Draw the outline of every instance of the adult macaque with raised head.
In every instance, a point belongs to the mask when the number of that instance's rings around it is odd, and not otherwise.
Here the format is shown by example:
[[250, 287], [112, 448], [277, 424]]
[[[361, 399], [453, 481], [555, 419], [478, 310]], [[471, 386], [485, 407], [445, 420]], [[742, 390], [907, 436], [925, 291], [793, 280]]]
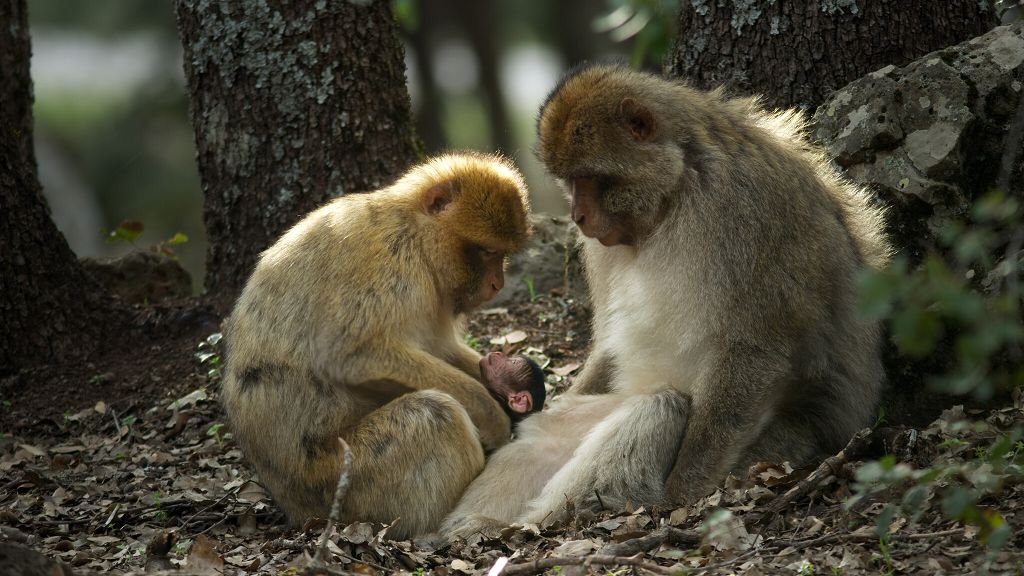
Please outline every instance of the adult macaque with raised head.
[[[590, 66], [568, 73], [543, 105], [538, 120], [538, 157], [569, 192], [572, 217], [578, 226], [594, 312], [592, 354], [570, 392], [554, 400], [547, 411], [526, 420], [516, 441], [498, 451], [442, 526], [448, 536], [466, 535], [485, 526], [516, 521], [537, 522], [573, 497], [577, 508], [627, 500], [633, 503], [690, 502], [710, 492], [730, 471], [744, 473], [749, 464], [764, 460], [809, 464], [842, 448], [856, 430], [871, 423], [883, 379], [879, 326], [856, 314], [854, 276], [859, 268], [883, 266], [890, 255], [880, 211], [871, 206], [868, 192], [839, 175], [821, 151], [806, 140], [803, 115], [795, 111], [765, 112], [755, 99], [730, 97], [618, 66]], [[622, 456], [610, 469], [607, 454]], [[564, 434], [565, 428], [586, 430], [583, 434]], [[561, 462], [552, 462], [548, 454], [565, 455]]]
[[546, 395], [543, 372], [538, 364], [525, 355], [508, 355], [495, 351], [487, 354], [480, 360], [481, 381], [502, 405], [512, 422], [517, 423], [530, 414], [541, 411], [544, 406]]
[[401, 518], [389, 534], [397, 539], [434, 530], [484, 464], [484, 449], [494, 449], [510, 441], [510, 419], [481, 381], [481, 356], [463, 343], [459, 335], [459, 315], [492, 298], [502, 287], [505, 255], [523, 247], [529, 235], [527, 193], [519, 171], [502, 158], [475, 154], [454, 154], [438, 157], [410, 170], [393, 185], [373, 193], [344, 195], [308, 215], [263, 253], [226, 325], [227, 356], [222, 398], [236, 438], [258, 473], [259, 479], [293, 522], [328, 513], [342, 465], [338, 436], [345, 439], [353, 453], [351, 483], [343, 508], [344, 520], [388, 522]]

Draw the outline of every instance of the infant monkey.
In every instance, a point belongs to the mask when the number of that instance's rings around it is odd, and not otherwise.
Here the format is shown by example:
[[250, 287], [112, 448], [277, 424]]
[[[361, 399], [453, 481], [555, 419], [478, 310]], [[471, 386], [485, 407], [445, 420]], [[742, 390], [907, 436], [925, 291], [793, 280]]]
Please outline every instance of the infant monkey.
[[518, 422], [531, 413], [541, 411], [544, 405], [546, 394], [542, 369], [532, 360], [524, 355], [507, 356], [500, 352], [490, 352], [480, 360], [481, 377], [484, 384], [494, 397], [500, 402], [513, 423]]

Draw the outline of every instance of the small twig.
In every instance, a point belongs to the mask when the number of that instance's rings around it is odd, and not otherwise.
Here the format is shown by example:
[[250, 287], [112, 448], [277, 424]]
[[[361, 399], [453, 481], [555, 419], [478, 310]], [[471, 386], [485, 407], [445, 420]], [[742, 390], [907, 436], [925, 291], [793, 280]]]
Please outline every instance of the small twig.
[[686, 572], [686, 574], [693, 575], [730, 566], [746, 560], [758, 553], [760, 549], [752, 547], [752, 548], [730, 560], [702, 567]]
[[315, 555], [305, 569], [303, 574], [311, 574], [322, 572], [334, 573], [326, 565], [326, 559], [329, 553], [328, 548], [329, 537], [334, 527], [340, 520], [342, 504], [350, 483], [351, 477], [350, 473], [353, 459], [352, 453], [347, 443], [340, 436], [338, 440], [342, 450], [343, 456], [342, 470], [337, 483], [334, 498], [327, 523], [321, 536], [317, 551]]
[[108, 407], [108, 411], [109, 410], [115, 426], [115, 431], [117, 435], [117, 442], [120, 442], [122, 439], [122, 435], [120, 431], [120, 421], [116, 414], [115, 410], [111, 407]]
[[501, 574], [510, 576], [536, 574], [553, 567], [558, 566], [578, 565], [588, 567], [593, 565], [604, 566], [630, 566], [659, 574], [673, 574], [676, 570], [644, 561], [642, 552], [632, 556], [621, 556], [595, 555], [575, 557], [556, 557], [538, 558], [530, 562], [507, 566]]
[[[838, 541], [847, 542], [875, 542], [879, 540], [879, 535], [872, 533], [865, 534], [849, 533], [834, 533], [803, 540], [792, 540], [773, 541], [769, 544], [780, 549], [791, 547], [796, 551], [811, 547]], [[952, 529], [938, 532], [910, 534], [891, 534], [885, 537], [890, 541], [907, 539], [914, 540], [923, 540], [963, 534], [963, 529]]]
[[670, 526], [666, 526], [655, 530], [644, 536], [613, 544], [606, 545], [599, 550], [598, 554], [605, 556], [628, 556], [649, 551], [666, 542], [674, 545], [691, 547], [699, 544], [701, 540], [700, 535], [694, 531], [686, 531]]
[[227, 493], [214, 502], [208, 505], [191, 516], [184, 522], [181, 525], [181, 530], [186, 529], [191, 522], [198, 516], [208, 511], [215, 506], [223, 502], [227, 498], [235, 492], [227, 492]]
[[761, 523], [767, 523], [796, 500], [805, 496], [832, 476], [840, 476], [844, 464], [862, 455], [871, 445], [872, 435], [871, 429], [863, 429], [854, 435], [845, 448], [835, 455], [824, 460], [814, 471], [785, 493], [777, 497], [768, 504], [762, 513], [749, 516], [748, 524]]

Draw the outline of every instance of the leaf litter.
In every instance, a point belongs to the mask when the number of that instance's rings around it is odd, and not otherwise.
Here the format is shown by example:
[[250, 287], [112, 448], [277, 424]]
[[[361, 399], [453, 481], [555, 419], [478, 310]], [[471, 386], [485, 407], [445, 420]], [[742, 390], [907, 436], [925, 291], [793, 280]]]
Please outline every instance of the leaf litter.
[[[124, 398], [112, 397], [68, 408], [61, 426], [23, 426], [5, 430], [0, 447], [0, 542], [31, 548], [71, 566], [75, 573], [141, 574], [164, 570], [168, 573], [299, 574], [309, 565], [325, 522], [312, 521], [301, 527], [290, 527], [262, 488], [234, 441], [218, 403], [217, 385], [205, 366], [196, 365], [180, 379], [191, 387], [172, 397], [154, 394], [133, 400], [126, 410]], [[853, 506], [846, 506], [858, 474], [857, 462], [849, 462], [765, 524], [753, 521], [766, 505], [804, 480], [807, 474], [784, 463], [762, 463], [751, 468], [748, 479], [730, 478], [723, 487], [691, 506], [668, 509], [636, 507], [598, 512], [579, 511], [560, 522], [518, 526], [448, 544], [429, 537], [397, 542], [387, 538], [387, 526], [361, 522], [334, 528], [328, 543], [328, 563], [334, 573], [365, 574], [634, 574], [944, 574], [1021, 572], [1024, 562], [1020, 537], [1014, 529], [1001, 549], [987, 549], [977, 526], [946, 520], [936, 484], [925, 488], [919, 514], [889, 517], [887, 502], [900, 495], [890, 489], [867, 494]], [[565, 391], [585, 359], [589, 333], [586, 308], [578, 303], [544, 295], [534, 301], [475, 315], [468, 322], [470, 343], [482, 351], [499, 349], [543, 358], [548, 385], [555, 394]], [[963, 462], [989, 447], [999, 433], [1024, 425], [1024, 411], [1019, 405], [985, 412], [951, 410], [919, 433], [922, 441], [910, 460], [897, 465], [911, 468]], [[1024, 490], [1017, 478], [1005, 479], [998, 494], [978, 503], [1014, 528], [1022, 521]], [[875, 526], [884, 519], [889, 535], [881, 541]], [[958, 424], [971, 419], [981, 424], [970, 426]]]

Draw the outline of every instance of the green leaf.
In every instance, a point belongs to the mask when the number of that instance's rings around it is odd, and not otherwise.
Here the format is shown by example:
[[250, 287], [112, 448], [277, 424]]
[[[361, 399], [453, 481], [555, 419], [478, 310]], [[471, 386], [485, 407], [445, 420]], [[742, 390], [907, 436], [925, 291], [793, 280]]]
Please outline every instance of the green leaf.
[[107, 239], [107, 243], [122, 241], [132, 242], [143, 232], [144, 226], [142, 222], [137, 220], [124, 220], [119, 224], [117, 228], [109, 233]]
[[961, 519], [972, 505], [970, 494], [963, 488], [958, 486], [953, 488], [943, 499], [942, 504], [942, 509], [947, 518], [954, 519]]
[[178, 231], [174, 236], [164, 242], [165, 244], [170, 245], [178, 245], [183, 244], [189, 241], [188, 236]]

